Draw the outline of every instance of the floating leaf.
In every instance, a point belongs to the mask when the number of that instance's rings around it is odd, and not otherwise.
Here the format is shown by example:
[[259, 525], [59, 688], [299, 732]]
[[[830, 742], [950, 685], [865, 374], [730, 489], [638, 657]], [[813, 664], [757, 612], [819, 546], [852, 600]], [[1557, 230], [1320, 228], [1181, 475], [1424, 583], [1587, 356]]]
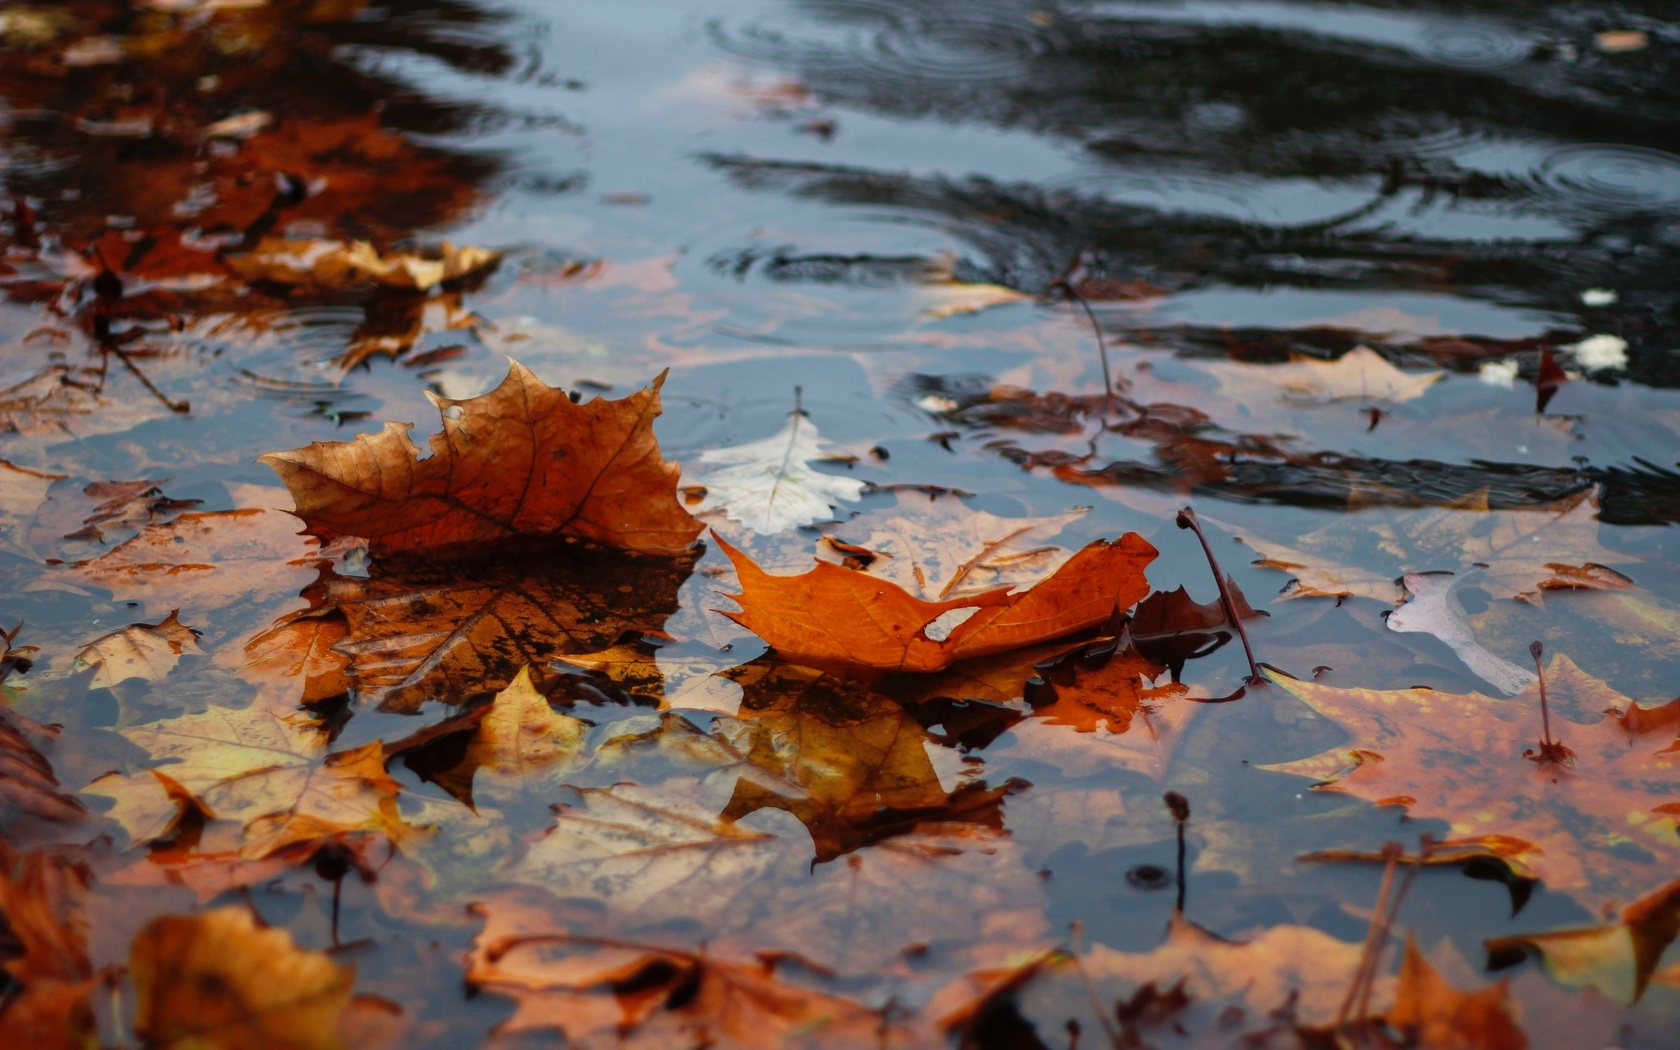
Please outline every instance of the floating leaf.
[[202, 632], [179, 623], [177, 608], [163, 622], [156, 624], [134, 624], [101, 637], [83, 648], [75, 657], [77, 669], [93, 668], [93, 687], [108, 689], [123, 681], [135, 678], [159, 682], [173, 669], [183, 655], [204, 656], [196, 641]]
[[761, 534], [772, 534], [828, 517], [838, 504], [857, 500], [866, 486], [857, 479], [816, 471], [810, 464], [827, 454], [826, 444], [813, 423], [800, 412], [794, 412], [781, 432], [769, 438], [739, 446], [709, 450], [701, 454], [699, 463], [717, 468], [697, 478], [707, 492], [697, 511], [717, 511]]

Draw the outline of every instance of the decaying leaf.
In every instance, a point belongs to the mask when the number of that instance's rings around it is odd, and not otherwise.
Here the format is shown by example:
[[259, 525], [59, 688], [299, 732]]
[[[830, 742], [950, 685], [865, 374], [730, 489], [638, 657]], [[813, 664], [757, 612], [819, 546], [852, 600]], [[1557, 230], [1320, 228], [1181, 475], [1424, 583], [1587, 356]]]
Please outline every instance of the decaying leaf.
[[774, 958], [745, 964], [706, 955], [572, 935], [556, 926], [549, 909], [515, 894], [502, 894], [491, 902], [469, 906], [485, 923], [467, 960], [469, 985], [515, 999], [519, 1009], [497, 1032], [559, 1031], [571, 1047], [664, 1047], [689, 1044], [764, 1050], [805, 1047], [899, 1046], [908, 1042], [903, 1031], [884, 1012], [778, 978]]
[[1420, 952], [1414, 940], [1408, 936], [1395, 993], [1395, 1002], [1386, 1019], [1410, 1045], [1448, 1050], [1528, 1050], [1528, 1039], [1514, 1022], [1508, 982], [1504, 981], [1467, 993], [1449, 984]]
[[431, 779], [468, 804], [489, 785], [492, 794], [504, 794], [563, 771], [580, 753], [587, 725], [581, 720], [554, 710], [549, 701], [532, 683], [530, 667], [523, 668], [476, 719], [461, 762]]
[[[1311, 758], [1261, 767], [1317, 780], [1319, 789], [1349, 793], [1382, 805], [1401, 805], [1414, 817], [1448, 820], [1453, 840], [1497, 836], [1527, 843], [1521, 855], [1502, 857], [1518, 875], [1543, 879], [1549, 887], [1581, 896], [1592, 903], [1621, 897], [1671, 871], [1680, 855], [1680, 752], [1663, 749], [1673, 741], [1664, 733], [1631, 733], [1619, 715], [1635, 706], [1604, 683], [1580, 671], [1567, 657], [1556, 656], [1546, 673], [1555, 737], [1574, 753], [1572, 763], [1555, 762], [1540, 756], [1542, 727], [1537, 686], [1509, 699], [1439, 693], [1428, 689], [1397, 690], [1342, 689], [1305, 681], [1279, 679], [1280, 686], [1353, 735], [1354, 741]], [[1612, 711], [1588, 725], [1559, 718], [1556, 696], [1574, 692], [1578, 709]]]
[[350, 1002], [354, 973], [322, 953], [301, 951], [286, 931], [259, 927], [245, 907], [224, 907], [185, 917], [163, 916], [145, 926], [131, 948], [129, 963], [137, 1000], [135, 1027], [148, 1046], [164, 1050], [343, 1050], [337, 1028]]
[[173, 669], [183, 655], [204, 656], [196, 641], [202, 632], [178, 622], [178, 610], [173, 610], [163, 622], [156, 624], [134, 624], [96, 639], [80, 651], [75, 658], [76, 669], [94, 669], [92, 684], [95, 688], [111, 688], [120, 682], [135, 678], [159, 682]]
[[647, 389], [615, 402], [598, 398], [580, 406], [514, 361], [497, 389], [469, 400], [455, 400], [427, 394], [443, 415], [444, 430], [430, 440], [430, 457], [423, 458], [408, 437], [408, 425], [388, 422], [382, 433], [260, 457], [280, 474], [297, 502], [297, 514], [317, 536], [359, 536], [378, 553], [456, 545], [517, 536], [567, 536], [640, 553], [673, 554], [686, 550], [702, 528], [676, 499], [679, 467], [662, 459], [651, 425], [660, 412], [661, 377]]
[[[73, 822], [85, 815], [84, 807], [62, 791], [45, 754], [58, 736], [59, 728], [41, 725], [0, 703], [0, 826], [8, 836], [18, 834], [27, 818], [53, 824]], [[5, 850], [0, 848], [0, 863], [5, 859]]]
[[360, 697], [394, 708], [414, 709], [427, 697], [452, 702], [508, 687], [523, 666], [541, 665], [564, 654], [597, 651], [629, 635], [658, 630], [677, 606], [677, 594], [693, 563], [692, 554], [677, 558], [637, 558], [558, 541], [541, 545], [486, 550], [446, 560], [419, 553], [381, 559], [366, 578], [328, 576], [325, 585], [325, 606], [341, 613], [348, 624], [348, 638], [336, 647], [350, 657], [350, 674]]
[[1672, 881], [1626, 907], [1617, 921], [1599, 926], [1495, 938], [1485, 942], [1491, 960], [1496, 964], [1509, 964], [1530, 951], [1542, 957], [1547, 972], [1558, 982], [1573, 987], [1593, 986], [1617, 1001], [1634, 1004], [1644, 995], [1667, 949], [1680, 935], [1680, 880]]
[[[975, 595], [932, 602], [915, 597], [893, 583], [824, 562], [801, 576], [772, 576], [726, 542], [718, 541], [735, 566], [743, 592], [735, 598], [742, 611], [725, 614], [764, 639], [782, 658], [794, 662], [885, 671], [922, 672], [942, 670], [957, 661], [1033, 645], [1103, 623], [1148, 593], [1143, 568], [1157, 555], [1154, 547], [1132, 532], [1115, 542], [1097, 541], [1080, 550], [1055, 573], [1030, 589], [1015, 594], [1002, 587]], [[947, 628], [936, 641], [929, 629]]]
[[[1084, 515], [1084, 509], [1048, 518], [1005, 518], [969, 508], [958, 495], [899, 492], [895, 509], [866, 515], [831, 531], [830, 541], [818, 545], [818, 560], [842, 565], [894, 583], [912, 595], [931, 601], [961, 597], [1003, 586], [1024, 589], [1056, 571], [1074, 552], [1044, 542]], [[853, 545], [867, 549], [867, 558], [852, 550]], [[849, 543], [832, 542], [843, 531]]]
[[717, 511], [761, 534], [772, 534], [828, 517], [837, 505], [859, 499], [865, 484], [854, 478], [817, 471], [811, 464], [829, 452], [815, 425], [801, 412], [794, 412], [783, 430], [769, 438], [739, 446], [708, 450], [701, 454], [699, 462], [716, 468], [696, 479], [707, 493], [697, 508], [698, 512]]
[[1478, 566], [1481, 583], [1497, 598], [1511, 598], [1538, 603], [1545, 591], [1557, 589], [1619, 589], [1634, 585], [1625, 576], [1599, 562], [1622, 560], [1622, 556], [1598, 545], [1598, 499], [1596, 490], [1587, 490], [1532, 510], [1490, 510], [1485, 491], [1445, 507], [1392, 513], [1380, 510], [1346, 515], [1288, 545], [1245, 537], [1241, 539], [1260, 555], [1256, 565], [1289, 573], [1295, 578], [1283, 591], [1284, 598], [1358, 596], [1393, 603], [1399, 596], [1395, 582], [1404, 572], [1459, 571]]

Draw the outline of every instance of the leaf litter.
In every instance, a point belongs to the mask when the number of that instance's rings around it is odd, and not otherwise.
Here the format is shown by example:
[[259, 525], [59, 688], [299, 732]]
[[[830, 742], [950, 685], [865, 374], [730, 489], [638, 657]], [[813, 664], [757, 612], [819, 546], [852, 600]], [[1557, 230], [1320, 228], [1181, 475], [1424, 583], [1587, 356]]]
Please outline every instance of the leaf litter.
[[[1627, 695], [1560, 656], [1533, 673], [1484, 646], [1489, 602], [1507, 619], [1582, 614], [1646, 648], [1671, 619], [1649, 549], [1611, 537], [1627, 476], [1560, 469], [1514, 496], [1507, 472], [1415, 463], [1409, 485], [1378, 454], [1313, 452], [1301, 434], [1412, 434], [1496, 357], [1536, 389], [1536, 432], [1567, 441], [1580, 420], [1542, 414], [1629, 363], [1629, 340], [1605, 332], [1555, 347], [1456, 335], [1387, 343], [1362, 330], [1312, 330], [1323, 344], [1259, 354], [1230, 332], [1224, 350], [1152, 376], [1148, 350], [1103, 341], [1109, 316], [1149, 317], [1173, 292], [1087, 255], [1038, 284], [957, 257], [805, 260], [815, 269], [901, 271], [917, 284], [895, 347], [1051, 346], [1060, 308], [1097, 326], [1102, 391], [1081, 364], [1045, 360], [1002, 377], [925, 377], [910, 403], [963, 473], [949, 476], [892, 432], [847, 464], [799, 407], [779, 434], [733, 448], [689, 441], [667, 461], [654, 434], [663, 398], [703, 396], [695, 333], [715, 321], [664, 255], [655, 281], [613, 300], [595, 262], [534, 282], [523, 250], [440, 239], [485, 203], [495, 161], [454, 151], [436, 134], [386, 97], [435, 101], [349, 59], [384, 32], [449, 64], [498, 61], [469, 34], [346, 3], [162, 3], [13, 8], [0, 15], [0, 137], [27, 145], [0, 208], [6, 363], [0, 390], [0, 576], [8, 590], [0, 671], [0, 1032], [26, 1046], [458, 1047], [528, 1036], [588, 1046], [995, 1046], [1001, 1033], [1111, 1044], [1460, 1046], [1491, 1050], [1550, 1044], [1544, 1019], [1568, 1012], [1658, 1040], [1675, 1017], [1676, 700]], [[676, 323], [609, 361], [533, 337], [487, 394], [491, 329], [555, 331], [519, 317], [531, 288]], [[1396, 919], [1439, 933], [1453, 867], [1543, 887], [1543, 915], [1482, 922], [1491, 965], [1540, 964], [1491, 982], [1466, 976], [1457, 936], [1426, 956]], [[421, 449], [401, 421], [345, 441], [322, 437], [378, 409], [349, 401], [376, 387], [396, 419], [426, 406], [380, 385], [384, 358], [411, 365], [442, 428]], [[1318, 859], [1382, 864], [1374, 908], [1312, 866], [1266, 861], [1304, 842]], [[1200, 563], [1167, 524], [1192, 493], [1215, 530], [1202, 539], [1220, 598], [1198, 604]], [[32, 153], [42, 113], [53, 115], [52, 164], [80, 165], [92, 199], [50, 196]], [[280, 344], [306, 380], [224, 384], [219, 358], [259, 358]], [[1244, 504], [1291, 500], [1346, 509], [1333, 525], [1289, 530]], [[560, 366], [647, 384], [610, 399], [544, 383]], [[327, 67], [341, 97], [293, 108], [274, 90]], [[1272, 804], [1292, 790], [1358, 802], [1300, 818]], [[1404, 686], [1410, 676], [1453, 685], [1466, 668], [1508, 697]], [[1287, 827], [1235, 869], [1236, 823], [1263, 837]], [[263, 451], [285, 489], [257, 484], [244, 461]], [[1381, 630], [1352, 599], [1401, 600]], [[287, 406], [245, 430], [255, 389]], [[1212, 548], [1236, 534], [1262, 559], [1252, 567]], [[1035, 474], [974, 473], [996, 455]], [[1003, 231], [1021, 209], [1001, 204], [985, 223]], [[1373, 841], [1419, 831], [1417, 853]], [[323, 319], [322, 346], [288, 343]], [[706, 627], [719, 604], [741, 631]], [[1145, 896], [1175, 884], [1171, 910]], [[790, 295], [777, 321], [811, 308]]]

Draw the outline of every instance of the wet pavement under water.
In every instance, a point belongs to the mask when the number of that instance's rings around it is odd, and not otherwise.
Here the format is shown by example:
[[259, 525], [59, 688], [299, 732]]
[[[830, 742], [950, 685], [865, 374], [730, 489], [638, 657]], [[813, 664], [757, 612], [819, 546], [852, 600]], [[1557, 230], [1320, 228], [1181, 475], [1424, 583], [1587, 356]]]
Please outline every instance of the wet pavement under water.
[[[180, 60], [126, 101], [111, 90], [128, 67], [87, 63], [54, 80], [0, 70], [0, 174], [8, 198], [28, 201], [49, 248], [168, 225], [202, 239], [248, 236], [261, 207], [218, 233], [176, 198], [197, 149], [118, 126], [143, 101], [323, 122], [371, 118], [401, 141], [403, 177], [309, 214], [309, 187], [265, 220], [277, 231], [405, 244], [470, 243], [506, 253], [489, 277], [420, 306], [273, 293], [220, 302], [132, 266], [122, 294], [163, 304], [125, 316], [149, 350], [128, 369], [84, 329], [96, 269], [7, 257], [0, 312], [0, 389], [26, 381], [48, 363], [106, 369], [105, 406], [65, 426], [0, 433], [0, 460], [63, 477], [50, 491], [66, 500], [91, 481], [169, 478], [164, 493], [210, 512], [286, 499], [257, 455], [412, 421], [417, 442], [438, 426], [426, 392], [464, 399], [495, 387], [510, 356], [564, 388], [621, 397], [669, 368], [657, 432], [663, 453], [692, 474], [701, 452], [774, 434], [794, 406], [856, 463], [830, 467], [878, 486], [939, 485], [1002, 517], [1092, 509], [1057, 539], [1069, 547], [1135, 530], [1161, 550], [1149, 582], [1213, 598], [1207, 562], [1172, 512], [1194, 505], [1224, 566], [1265, 618], [1249, 626], [1261, 660], [1301, 677], [1361, 687], [1487, 688], [1440, 640], [1385, 630], [1386, 603], [1282, 596], [1288, 575], [1259, 567], [1236, 538], [1287, 544], [1336, 521], [1384, 522], [1470, 498], [1515, 511], [1592, 491], [1611, 564], [1643, 590], [1648, 632], [1631, 629], [1617, 593], [1561, 592], [1527, 605], [1468, 590], [1465, 604], [1483, 645], [1520, 664], [1534, 638], [1647, 706], [1680, 693], [1680, 580], [1674, 570], [1680, 501], [1680, 20], [1666, 3], [1026, 2], [905, 0], [491, 3], [397, 1], [294, 27], [264, 47], [273, 67], [241, 82], [238, 55]], [[1360, 941], [1381, 869], [1296, 863], [1298, 853], [1446, 833], [1444, 821], [1419, 821], [1253, 767], [1312, 755], [1346, 738], [1272, 690], [1204, 708], [1158, 778], [1092, 761], [1051, 763], [1002, 734], [965, 745], [955, 724], [933, 724], [993, 783], [1021, 776], [1039, 793], [1114, 791], [1125, 807], [1074, 834], [1009, 798], [1003, 811], [1049, 928], [1132, 952], [1159, 944], [1173, 898], [1127, 872], [1174, 863], [1162, 789], [1192, 799], [1190, 914], [1233, 937], [1288, 921]], [[71, 736], [226, 702], [241, 642], [302, 602], [308, 566], [199, 626], [206, 654], [150, 689], [67, 691], [74, 651], [107, 629], [162, 619], [173, 606], [60, 584], [29, 535], [0, 552], [5, 619], [42, 653], [16, 704]], [[356, 960], [367, 988], [431, 982], [432, 1046], [464, 1046], [510, 1011], [504, 999], [458, 997], [454, 966], [472, 931], [450, 930], [420, 979], [407, 968], [434, 933], [382, 915], [370, 888], [346, 886], [347, 936], [374, 940]], [[1539, 887], [1514, 915], [1508, 886], [1445, 869], [1422, 875], [1399, 925], [1480, 965], [1483, 938], [1600, 920], [1574, 898]], [[1407, 401], [1289, 399], [1263, 373], [1301, 357], [1333, 360], [1359, 346], [1441, 380]], [[725, 604], [714, 543], [684, 587], [667, 662], [750, 663], [764, 646], [707, 610]], [[1182, 668], [1194, 696], [1230, 695], [1247, 673], [1240, 647], [1228, 643]], [[1680, 999], [1670, 988], [1633, 1013], [1625, 1047], [1674, 1045]], [[352, 703], [335, 748], [407, 735], [413, 717]], [[1102, 427], [1103, 366], [1090, 318], [1100, 326], [1125, 419], [1161, 425]], [[1387, 573], [1464, 569], [1451, 551], [1426, 564], [1372, 543], [1365, 555]], [[59, 779], [75, 788], [117, 761], [112, 744], [66, 757]], [[291, 923], [310, 900], [293, 886], [253, 895], [273, 923]], [[1543, 347], [1574, 375], [1535, 412]], [[435, 808], [448, 796], [395, 762], [392, 775]], [[971, 312], [941, 308], [982, 297], [975, 284], [1023, 293]], [[1645, 48], [1605, 51], [1595, 33], [1643, 30]], [[1595, 335], [1625, 342], [1625, 364], [1580, 349]], [[1054, 412], [1012, 390], [1085, 397]], [[384, 337], [388, 348], [345, 370], [345, 351]], [[638, 712], [606, 705], [593, 716], [604, 725]]]

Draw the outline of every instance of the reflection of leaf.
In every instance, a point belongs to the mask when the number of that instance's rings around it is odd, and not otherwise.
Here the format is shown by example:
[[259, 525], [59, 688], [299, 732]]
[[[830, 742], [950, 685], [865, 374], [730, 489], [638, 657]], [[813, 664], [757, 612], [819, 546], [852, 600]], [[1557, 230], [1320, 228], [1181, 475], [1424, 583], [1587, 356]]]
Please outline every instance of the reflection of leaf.
[[617, 402], [598, 399], [579, 405], [514, 362], [495, 391], [463, 401], [428, 395], [444, 415], [443, 432], [431, 438], [431, 457], [421, 458], [404, 424], [388, 423], [382, 433], [260, 457], [280, 474], [297, 502], [297, 513], [317, 536], [363, 536], [376, 551], [396, 551], [528, 535], [564, 535], [638, 552], [670, 554], [686, 549], [701, 529], [675, 496], [679, 468], [661, 458], [651, 425], [660, 412], [659, 389], [663, 381]]
[[[843, 526], [847, 537], [874, 557], [857, 570], [896, 583], [910, 594], [933, 601], [980, 593], [998, 586], [1027, 588], [1057, 570], [1073, 553], [1043, 542], [1083, 516], [1084, 510], [1046, 518], [1004, 518], [969, 508], [959, 497], [950, 494], [932, 495], [900, 492], [895, 511], [867, 515]], [[852, 567], [855, 555], [830, 543], [819, 546], [818, 559]]]
[[747, 965], [687, 952], [570, 936], [540, 904], [506, 893], [489, 902], [469, 906], [486, 921], [468, 958], [467, 980], [472, 987], [496, 992], [518, 1001], [516, 1014], [497, 1028], [497, 1034], [559, 1029], [568, 1046], [628, 1048], [697, 1045], [774, 1050], [785, 1048], [901, 1045], [906, 1035], [880, 1011], [777, 978], [773, 959]]
[[1395, 994], [1395, 1003], [1386, 1020], [1406, 1038], [1407, 1045], [1455, 1050], [1527, 1050], [1528, 1041], [1513, 1021], [1508, 982], [1504, 981], [1468, 993], [1450, 985], [1422, 955], [1413, 939], [1408, 936]]
[[760, 534], [772, 534], [827, 517], [838, 503], [857, 500], [865, 485], [856, 479], [823, 473], [811, 468], [810, 463], [826, 454], [825, 443], [814, 425], [801, 413], [793, 414], [784, 430], [769, 438], [739, 446], [709, 450], [701, 454], [699, 462], [719, 468], [696, 479], [707, 491], [698, 511], [718, 510]]
[[168, 1050], [239, 1047], [243, 1050], [342, 1050], [337, 1028], [350, 1000], [354, 972], [333, 962], [325, 953], [301, 951], [286, 931], [259, 927], [246, 908], [234, 905], [187, 917], [163, 916], [147, 924], [132, 945], [129, 962], [137, 1001], [136, 1029], [147, 1046]]
[[134, 624], [101, 637], [84, 647], [75, 657], [77, 669], [94, 668], [92, 684], [95, 688], [111, 688], [123, 681], [134, 678], [159, 682], [175, 667], [182, 655], [204, 655], [196, 642], [201, 632], [180, 623], [177, 618], [179, 610], [173, 610], [163, 622], [156, 624]]
[[1307, 759], [1262, 767], [1319, 780], [1320, 789], [1345, 792], [1383, 805], [1404, 805], [1412, 817], [1448, 820], [1454, 840], [1494, 835], [1525, 840], [1529, 851], [1508, 861], [1518, 874], [1544, 879], [1552, 889], [1615, 898], [1671, 870], [1680, 856], [1680, 752], [1663, 750], [1667, 734], [1630, 732], [1620, 717], [1605, 716], [1588, 725], [1559, 719], [1558, 694], [1574, 693], [1580, 709], [1633, 708], [1624, 697], [1559, 655], [1546, 673], [1554, 737], [1575, 753], [1573, 765], [1534, 761], [1524, 753], [1539, 751], [1541, 724], [1537, 687], [1508, 700], [1419, 689], [1391, 691], [1339, 688], [1281, 678], [1278, 685], [1354, 735], [1354, 742]]
[[[1497, 598], [1513, 598], [1538, 603], [1545, 589], [1614, 589], [1633, 586], [1627, 578], [1597, 562], [1623, 560], [1623, 556], [1598, 545], [1598, 499], [1596, 490], [1588, 490], [1531, 510], [1490, 510], [1485, 491], [1440, 508], [1347, 515], [1299, 539], [1299, 547], [1242, 538], [1261, 556], [1256, 565], [1291, 573], [1296, 579], [1283, 591], [1285, 597], [1368, 597], [1391, 603], [1398, 597], [1394, 581], [1401, 573], [1464, 569], [1472, 564], [1480, 565], [1485, 587]], [[1361, 545], [1375, 541], [1380, 557], [1360, 556]]]
[[[1113, 543], [1098, 540], [1079, 551], [1054, 574], [1025, 592], [1011, 593], [1001, 588], [968, 597], [928, 603], [888, 581], [823, 562], [801, 576], [771, 576], [726, 542], [718, 541], [735, 566], [743, 592], [735, 598], [742, 612], [725, 614], [762, 638], [788, 661], [892, 671], [921, 672], [942, 670], [956, 661], [1033, 645], [1103, 623], [1148, 593], [1143, 568], [1157, 555], [1154, 547], [1132, 532]], [[939, 641], [929, 636], [928, 628], [947, 614], [975, 610]]]
[[1541, 955], [1548, 973], [1556, 980], [1572, 987], [1593, 986], [1617, 1001], [1636, 1004], [1646, 990], [1668, 946], [1680, 935], [1680, 880], [1672, 881], [1625, 908], [1618, 922], [1600, 926], [1494, 938], [1485, 943], [1491, 960], [1507, 962], [1529, 950]]
[[736, 820], [765, 807], [783, 809], [799, 817], [811, 833], [818, 863], [912, 829], [923, 822], [962, 822], [1001, 830], [1003, 797], [1023, 784], [1014, 782], [989, 790], [983, 782], [968, 782], [947, 791], [928, 753], [933, 739], [901, 706], [867, 689], [802, 668], [761, 660], [729, 674], [743, 685], [744, 695], [736, 719], [717, 719], [712, 732], [750, 763], [753, 775], [743, 773], [722, 816]]
[[1409, 599], [1386, 618], [1386, 626], [1392, 631], [1428, 633], [1446, 643], [1474, 673], [1506, 695], [1517, 693], [1535, 681], [1535, 673], [1501, 658], [1481, 645], [1474, 636], [1465, 609], [1455, 593], [1460, 579], [1449, 573], [1413, 574], [1402, 577]]
[[506, 687], [526, 664], [540, 666], [561, 654], [597, 651], [628, 634], [657, 630], [677, 606], [677, 595], [693, 559], [640, 559], [557, 542], [539, 549], [436, 560], [420, 554], [380, 560], [369, 578], [331, 577], [326, 581], [325, 604], [342, 612], [349, 625], [349, 637], [338, 649], [349, 655], [358, 695], [395, 708], [415, 708], [426, 697], [454, 701]]

